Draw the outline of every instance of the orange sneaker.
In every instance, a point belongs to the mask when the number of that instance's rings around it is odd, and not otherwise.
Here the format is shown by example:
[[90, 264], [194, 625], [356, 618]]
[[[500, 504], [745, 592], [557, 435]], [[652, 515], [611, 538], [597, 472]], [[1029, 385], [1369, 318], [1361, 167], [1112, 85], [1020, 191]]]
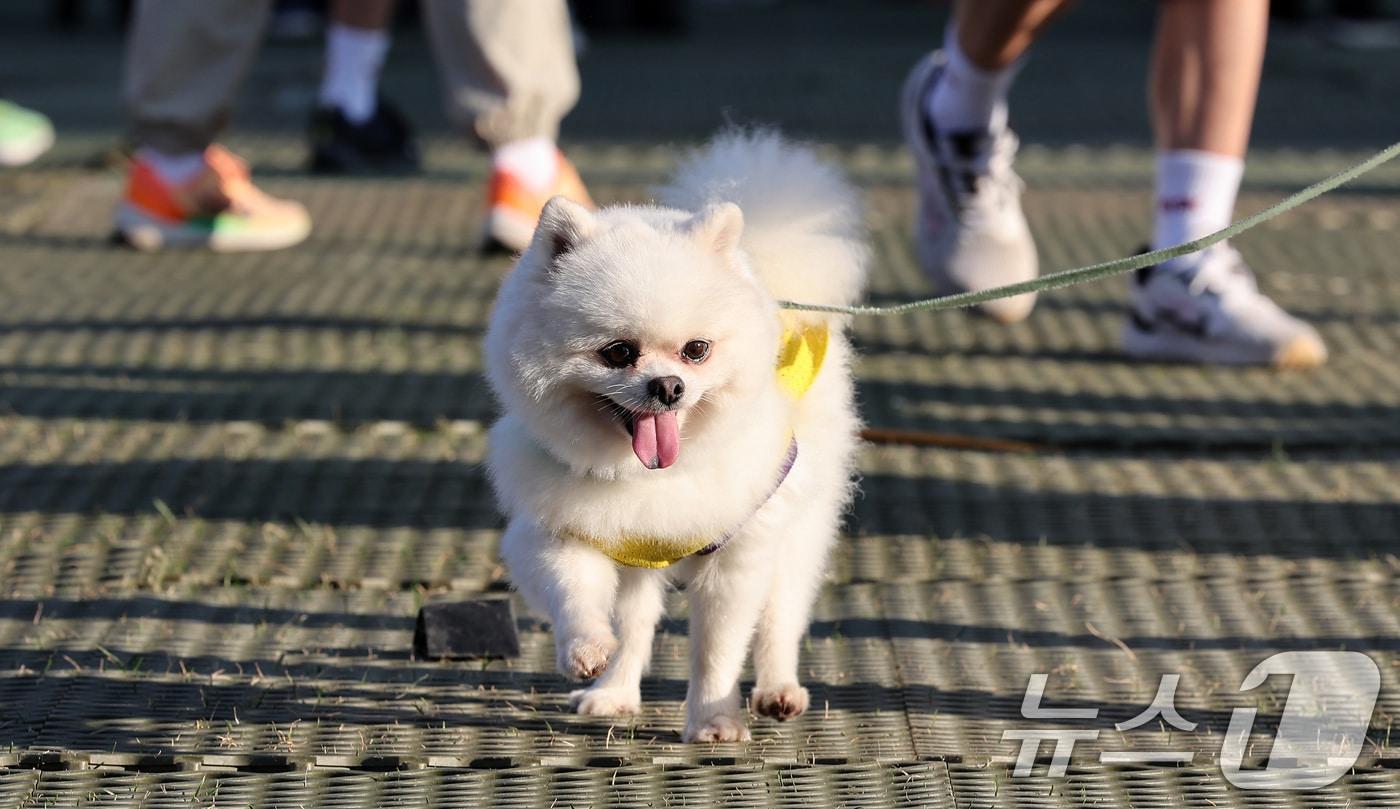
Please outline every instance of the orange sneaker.
[[594, 204], [575, 168], [562, 153], [557, 153], [557, 167], [553, 186], [543, 191], [535, 191], [513, 174], [499, 168], [494, 169], [489, 182], [487, 200], [488, 210], [483, 241], [486, 247], [500, 247], [517, 252], [525, 250], [529, 245], [541, 212], [546, 202], [555, 196], [564, 196], [591, 209]]
[[130, 166], [126, 189], [115, 216], [117, 236], [131, 246], [148, 251], [171, 247], [204, 247], [221, 252], [273, 250], [292, 246], [306, 239], [311, 227], [310, 215], [300, 203], [271, 197], [252, 184], [246, 163], [225, 148], [213, 144], [204, 151], [204, 168], [192, 179], [179, 185], [165, 182], [149, 163], [136, 156]]

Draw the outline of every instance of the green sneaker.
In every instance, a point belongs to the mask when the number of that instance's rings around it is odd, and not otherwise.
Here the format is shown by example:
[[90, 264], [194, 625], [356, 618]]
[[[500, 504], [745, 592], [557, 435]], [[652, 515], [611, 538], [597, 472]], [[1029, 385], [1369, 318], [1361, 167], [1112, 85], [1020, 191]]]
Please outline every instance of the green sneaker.
[[0, 99], [0, 166], [20, 166], [30, 163], [49, 149], [54, 143], [54, 130], [48, 118], [41, 114]]

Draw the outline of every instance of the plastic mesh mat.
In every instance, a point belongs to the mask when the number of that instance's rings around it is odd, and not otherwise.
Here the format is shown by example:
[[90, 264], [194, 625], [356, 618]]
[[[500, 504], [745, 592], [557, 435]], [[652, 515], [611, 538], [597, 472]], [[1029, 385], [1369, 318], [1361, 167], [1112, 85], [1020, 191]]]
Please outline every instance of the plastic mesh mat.
[[1327, 788], [1309, 792], [1288, 792], [1276, 790], [1245, 791], [1231, 786], [1218, 770], [1199, 768], [1136, 767], [1132, 768], [1072, 767], [1064, 778], [1049, 778], [1042, 766], [1029, 778], [1013, 778], [1007, 768], [986, 767], [950, 766], [951, 793], [956, 796], [956, 806], [972, 809], [1079, 807], [1093, 806], [1156, 807], [1285, 807], [1291, 808], [1389, 806], [1397, 789], [1397, 772], [1389, 769], [1361, 769]]
[[895, 768], [869, 764], [832, 767], [793, 765], [778, 767], [706, 765], [547, 767], [371, 773], [327, 770], [267, 775], [217, 772], [162, 774], [119, 772], [35, 772], [0, 775], [0, 806], [172, 806], [359, 807], [420, 806], [453, 807], [651, 806], [822, 807], [952, 807], [944, 767], [932, 763], [910, 762]]
[[[1122, 578], [1104, 581], [943, 582], [835, 585], [823, 593], [803, 653], [803, 674], [815, 707], [793, 723], [756, 722], [752, 745], [678, 745], [686, 678], [684, 602], [677, 596], [656, 647], [642, 715], [614, 722], [574, 716], [566, 707], [569, 685], [554, 673], [552, 636], [531, 619], [522, 622], [522, 657], [511, 661], [456, 663], [416, 660], [410, 655], [414, 611], [422, 596], [402, 593], [223, 588], [183, 594], [4, 600], [0, 605], [0, 696], [15, 711], [0, 729], [0, 763], [19, 765], [52, 755], [65, 762], [122, 766], [186, 761], [229, 766], [464, 766], [583, 763], [601, 755], [636, 764], [710, 760], [781, 761], [1012, 761], [1020, 748], [1001, 733], [1044, 726], [1019, 712], [1030, 675], [1047, 674], [1046, 705], [1099, 708], [1094, 719], [1049, 722], [1050, 728], [1101, 728], [1099, 739], [1080, 745], [1081, 753], [1187, 750], [1199, 764], [1217, 756], [1233, 709], [1253, 705], [1260, 695], [1238, 693], [1246, 672], [1275, 651], [1346, 648], [1372, 656], [1382, 670], [1382, 688], [1364, 761], [1392, 756], [1391, 723], [1400, 709], [1393, 672], [1400, 639], [1391, 580], [1340, 582], [1302, 578], [1252, 582], [1213, 578], [1152, 582]], [[1156, 725], [1118, 733], [1109, 726], [1132, 718], [1148, 706], [1164, 674], [1181, 675], [1175, 706], [1197, 728], [1187, 733]], [[1261, 714], [1251, 742], [1251, 758], [1265, 757], [1276, 710]]]
[[386, 761], [435, 766], [584, 762], [600, 756], [631, 762], [699, 761], [717, 757], [755, 761], [905, 760], [915, 758], [891, 645], [880, 637], [843, 638], [830, 624], [847, 615], [878, 614], [873, 592], [833, 592], [821, 606], [829, 628], [807, 645], [804, 669], [818, 688], [810, 721], [760, 727], [752, 745], [682, 745], [678, 743], [686, 676], [683, 609], [663, 629], [643, 695], [648, 708], [636, 719], [612, 722], [575, 716], [565, 705], [570, 685], [553, 672], [553, 639], [529, 620], [524, 625], [519, 660], [453, 664], [414, 660], [409, 655], [417, 597], [412, 594], [220, 589], [179, 598], [143, 596], [38, 601], [12, 600], [0, 603], [2, 701], [17, 708], [1, 763], [19, 764], [50, 751], [67, 760], [116, 765], [190, 758], [204, 764], [360, 766]]
[[[421, 586], [477, 590], [501, 586], [504, 574], [494, 554], [501, 524], [481, 464], [485, 440], [477, 424], [464, 422], [422, 431], [396, 421], [354, 426], [304, 420], [280, 429], [254, 424], [0, 418], [0, 593], [79, 595], [118, 588], [229, 584], [395, 588]], [[924, 581], [948, 578], [1065, 578], [1230, 576], [1245, 579], [1301, 575], [1345, 579], [1392, 575], [1395, 569], [1395, 526], [1400, 524], [1400, 468], [1382, 452], [1271, 454], [1085, 452], [1024, 454], [879, 445], [861, 454], [862, 487], [832, 569], [835, 579]]]
[[769, 767], [728, 764], [564, 767], [366, 772], [326, 770], [265, 774], [243, 772], [151, 773], [118, 770], [0, 773], [0, 805], [19, 807], [58, 806], [263, 806], [272, 808], [386, 806], [478, 807], [599, 806], [638, 808], [662, 805], [681, 807], [901, 807], [939, 809], [1007, 809], [1100, 806], [1127, 806], [1155, 809], [1261, 807], [1312, 809], [1319, 807], [1387, 807], [1397, 786], [1394, 769], [1361, 769], [1339, 784], [1308, 793], [1248, 792], [1234, 788], [1216, 771], [1197, 768], [1071, 768], [1065, 779], [1046, 779], [1043, 767], [1026, 779], [1011, 778], [1006, 770], [925, 762], [907, 762], [885, 765], [788, 765]]

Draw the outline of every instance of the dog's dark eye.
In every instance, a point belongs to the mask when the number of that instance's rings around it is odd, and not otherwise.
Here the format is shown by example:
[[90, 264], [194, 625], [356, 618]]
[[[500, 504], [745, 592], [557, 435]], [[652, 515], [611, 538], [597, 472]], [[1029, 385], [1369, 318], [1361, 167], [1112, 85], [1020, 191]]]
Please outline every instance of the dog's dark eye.
[[708, 341], [702, 340], [693, 340], [686, 343], [681, 352], [684, 357], [689, 360], [696, 363], [702, 362], [707, 358], [710, 351], [711, 345]]
[[634, 364], [639, 356], [639, 350], [635, 344], [627, 341], [617, 341], [606, 346], [599, 351], [600, 356], [609, 365], [616, 368], [626, 367]]

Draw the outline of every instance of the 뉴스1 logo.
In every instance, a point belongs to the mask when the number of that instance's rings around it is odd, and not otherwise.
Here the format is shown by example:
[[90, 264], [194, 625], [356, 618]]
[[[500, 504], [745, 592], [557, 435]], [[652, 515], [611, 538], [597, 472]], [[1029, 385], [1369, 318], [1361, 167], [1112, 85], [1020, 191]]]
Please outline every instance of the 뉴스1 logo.
[[[1221, 772], [1230, 783], [1245, 790], [1312, 790], [1332, 784], [1357, 762], [1379, 692], [1380, 672], [1374, 661], [1359, 652], [1299, 651], [1275, 654], [1252, 668], [1238, 691], [1251, 692], [1273, 675], [1292, 676], [1291, 684], [1265, 767], [1247, 770], [1242, 766], [1258, 708], [1236, 708], [1232, 713], [1220, 755]], [[1097, 740], [1099, 729], [1034, 729], [1004, 730], [1001, 740], [1021, 742], [1012, 777], [1026, 777], [1031, 773], [1041, 742], [1054, 742], [1048, 776], [1064, 777], [1076, 742]], [[1198, 726], [1180, 715], [1174, 704], [1180, 674], [1166, 674], [1160, 678], [1158, 690], [1150, 705], [1133, 718], [1113, 725], [1119, 732], [1130, 731], [1153, 722], [1190, 733]], [[1031, 674], [1020, 710], [1026, 719], [1084, 720], [1097, 718], [1099, 708], [1041, 708], [1048, 674]], [[1188, 764], [1194, 759], [1194, 751], [1129, 751], [1103, 751], [1098, 758], [1102, 764]]]

